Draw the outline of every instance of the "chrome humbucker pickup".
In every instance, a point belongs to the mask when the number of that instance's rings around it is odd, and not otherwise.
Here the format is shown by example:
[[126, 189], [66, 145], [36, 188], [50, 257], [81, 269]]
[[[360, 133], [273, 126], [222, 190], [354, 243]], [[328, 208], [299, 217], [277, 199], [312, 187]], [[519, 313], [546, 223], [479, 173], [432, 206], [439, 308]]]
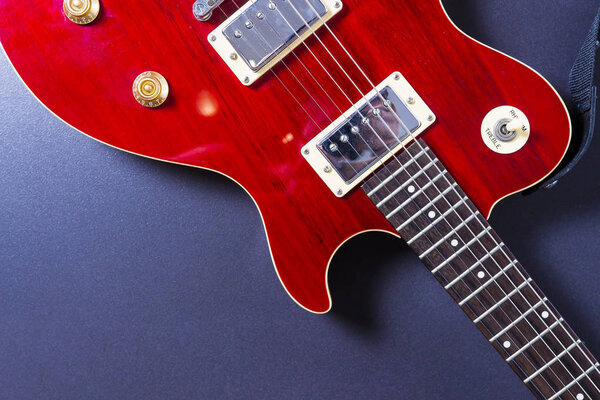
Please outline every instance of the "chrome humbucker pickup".
[[252, 0], [243, 6], [212, 32], [208, 35], [209, 42], [241, 82], [247, 86], [252, 84], [298, 46], [317, 29], [342, 9], [342, 2], [338, 0]]
[[396, 72], [381, 83], [301, 149], [303, 156], [336, 196], [343, 197], [363, 181], [378, 168], [435, 122], [436, 118], [431, 110], [407, 81], [399, 72]]

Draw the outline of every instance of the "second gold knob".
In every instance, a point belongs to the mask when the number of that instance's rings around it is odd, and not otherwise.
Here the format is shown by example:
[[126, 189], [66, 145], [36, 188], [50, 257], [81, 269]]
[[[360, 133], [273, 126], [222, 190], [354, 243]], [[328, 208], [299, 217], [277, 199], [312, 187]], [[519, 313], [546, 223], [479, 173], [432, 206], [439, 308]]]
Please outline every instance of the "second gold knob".
[[165, 78], [159, 73], [152, 71], [148, 71], [139, 75], [135, 80], [133, 86], [133, 94], [136, 100], [142, 105], [149, 108], [154, 108], [160, 106], [166, 101], [169, 94], [169, 86]]
[[74, 23], [81, 25], [89, 24], [95, 20], [99, 14], [100, 8], [100, 0], [64, 0], [63, 5], [63, 10], [67, 18]]

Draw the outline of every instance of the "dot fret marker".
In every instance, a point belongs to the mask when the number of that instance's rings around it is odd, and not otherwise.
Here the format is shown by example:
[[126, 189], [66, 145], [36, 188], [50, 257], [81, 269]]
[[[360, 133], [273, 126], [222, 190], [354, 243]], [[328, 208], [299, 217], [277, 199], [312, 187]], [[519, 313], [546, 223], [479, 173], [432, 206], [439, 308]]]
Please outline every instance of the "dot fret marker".
[[[531, 352], [535, 352], [536, 361], [521, 380], [536, 390], [539, 399], [558, 400], [564, 397], [574, 400], [600, 400], [600, 376], [594, 370], [600, 371], [600, 364], [585, 350], [583, 342], [563, 327], [564, 335], [554, 331], [565, 321], [554, 310], [546, 297], [532, 283], [532, 279], [520, 266], [516, 259], [491, 228], [450, 175], [444, 175], [450, 185], [445, 190], [435, 187], [435, 179], [420, 173], [421, 179], [429, 179], [427, 183], [404, 182], [392, 180], [402, 172], [408, 172], [405, 167], [425, 153], [437, 163], [437, 159], [421, 140], [399, 153], [395, 163], [377, 173], [364, 184], [363, 189], [432, 273], [465, 311], [469, 317], [484, 334], [511, 367], [518, 370], [523, 362], [529, 363]], [[522, 334], [521, 327], [529, 324], [535, 334]], [[425, 193], [428, 203], [412, 200], [420, 193]], [[557, 378], [551, 385], [542, 382], [547, 375]], [[506, 318], [497, 318], [491, 313], [496, 312], [505, 314]], [[488, 270], [488, 264], [496, 264], [498, 269]], [[477, 301], [483, 306], [468, 310]], [[442, 198], [446, 204], [438, 207], [437, 203]], [[475, 222], [483, 228], [471, 229]], [[491, 319], [495, 319], [493, 327], [487, 327]], [[414, 187], [415, 193], [406, 198]], [[387, 185], [386, 190], [374, 196]], [[489, 290], [503, 292], [497, 295]]]
[[550, 315], [548, 311], [543, 311], [541, 315], [543, 319], [547, 319], [549, 316]]

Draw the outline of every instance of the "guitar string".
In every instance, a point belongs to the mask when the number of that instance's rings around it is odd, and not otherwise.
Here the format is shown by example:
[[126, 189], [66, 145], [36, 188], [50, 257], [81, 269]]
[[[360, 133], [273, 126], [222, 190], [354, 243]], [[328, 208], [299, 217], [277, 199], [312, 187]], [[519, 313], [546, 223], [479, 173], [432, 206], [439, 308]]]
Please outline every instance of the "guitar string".
[[[292, 54], [297, 58], [300, 63], [304, 66], [304, 65], [300, 60], [296, 54], [292, 51]], [[336, 103], [332, 101], [333, 104], [337, 107], [341, 114], [343, 113]], [[312, 74], [311, 75], [320, 87], [322, 87], [320, 84]], [[479, 298], [478, 297], [478, 302], [479, 300], [481, 305], [484, 309], [486, 308], [483, 304]], [[263, 38], [263, 40], [266, 44], [266, 40], [259, 31], [259, 35]], [[352, 104], [351, 100], [348, 99], [350, 104]], [[354, 170], [355, 170], [351, 163], [349, 163]], [[234, 0], [234, 4], [239, 7]], [[370, 145], [365, 141], [365, 142], [370, 148]], [[380, 180], [378, 175], [376, 175], [380, 181], [382, 181]], [[344, 157], [343, 154], [339, 153]], [[471, 308], [470, 305], [467, 307]], [[353, 149], [355, 148], [352, 145]], [[499, 321], [498, 324], [499, 325], [500, 325]], [[275, 72], [274, 75], [276, 75]], [[223, 12], [222, 9], [221, 11]], [[297, 82], [297, 77], [296, 80]], [[298, 101], [297, 99], [296, 101]], [[305, 68], [306, 70], [306, 67]], [[362, 115], [361, 116], [362, 118]], [[356, 153], [356, 150], [355, 151]]]
[[[259, 32], [259, 34], [262, 38], [265, 43], [266, 43], [266, 40], [263, 35]], [[483, 304], [479, 298], [477, 300], [479, 301], [481, 305], [484, 309], [486, 308]], [[356, 171], [352, 165], [351, 163], [348, 164]], [[497, 321], [496, 321], [499, 326], [503, 326]], [[365, 140], [365, 142], [369, 147], [369, 145]], [[378, 175], [376, 175], [380, 181], [382, 180], [380, 179], [379, 179]], [[297, 60], [301, 63], [302, 63], [299, 59]], [[350, 99], [349, 102], [350, 103], [351, 103]], [[339, 109], [339, 107], [335, 106]], [[341, 114], [341, 110], [340, 108], [340, 112]], [[298, 58], [297, 55], [296, 58]], [[235, 0], [234, 3], [235, 5]], [[236, 5], [237, 7], [237, 4]], [[295, 56], [295, 53], [294, 54]], [[356, 153], [356, 150], [355, 151]], [[418, 186], [418, 183], [417, 184]], [[465, 266], [466, 268], [466, 265]], [[470, 306], [469, 307], [470, 309]], [[494, 318], [495, 320], [495, 317]]]
[[[298, 61], [309, 74], [311, 77], [323, 91], [338, 110], [342, 115], [343, 113], [339, 106], [333, 100], [323, 88], [320, 83], [302, 62], [296, 54], [292, 50], [292, 53]], [[295, 75], [291, 71], [286, 64], [286, 67], [295, 80], [304, 90], [314, 102], [318, 104], [312, 95], [308, 91]], [[346, 160], [348, 165], [357, 173], [358, 173], [354, 167], [351, 160], [347, 160], [345, 156], [338, 149], [338, 153]], [[360, 134], [356, 136], [361, 139], [371, 150], [375, 154], [377, 153], [371, 146]], [[356, 154], [356, 155], [360, 157], [360, 154], [353, 145], [351, 141], [349, 141], [349, 145]], [[333, 122], [326, 112], [320, 107], [323, 114], [333, 123]], [[259, 31], [259, 34], [266, 45], [267, 43], [266, 38]], [[278, 79], [282, 84], [285, 88], [285, 85], [273, 70], [271, 71]], [[326, 68], [322, 65], [316, 56], [314, 57], [320, 64], [325, 71], [328, 72]], [[352, 105], [354, 104], [348, 96], [346, 96], [348, 102]], [[365, 116], [356, 108], [356, 109], [362, 119]], [[368, 127], [377, 135], [377, 133], [372, 126]], [[345, 95], [345, 93], [338, 84], [341, 93]], [[222, 13], [227, 17], [227, 14], [219, 7]], [[239, 8], [238, 4], [233, 0], [234, 5]], [[276, 31], [271, 24], [267, 21], [273, 30]], [[291, 92], [286, 86], [286, 90], [291, 94]], [[322, 128], [317, 124], [318, 128], [322, 130]], [[330, 76], [332, 80], [336, 81], [334, 78]], [[295, 97], [296, 102], [301, 103], [296, 99]], [[346, 121], [350, 120], [347, 117]], [[286, 18], [282, 16], [284, 19]]]
[[[350, 54], [346, 48], [341, 42], [337, 36], [330, 28], [320, 15], [313, 7], [309, 0], [304, 0], [309, 6], [317, 16], [325, 27], [336, 41], [340, 47], [346, 54], [369, 83], [376, 91], [377, 89], [373, 83], [368, 77], [362, 68], [358, 64]], [[583, 354], [592, 365], [595, 370], [600, 372], [598, 368], [598, 365], [593, 362], [585, 351], [581, 347], [568, 330], [563, 327], [561, 322], [560, 324], [561, 326]], [[298, 11], [290, 0], [289, 4], [304, 21], [306, 25], [317, 38], [333, 59], [333, 56], [326, 47], [323, 43], [318, 36]], [[535, 292], [540, 301], [542, 299], [537, 291], [528, 283], [527, 285]], [[590, 380], [595, 387], [600, 393], [600, 389], [590, 378]], [[407, 130], [413, 140], [418, 143], [421, 148], [420, 143], [414, 140], [414, 137], [411, 132]], [[580, 365], [580, 367], [589, 380], [589, 376], [584, 369]], [[575, 362], [579, 367], [579, 364], [570, 353], [567, 352]], [[517, 269], [522, 278], [525, 278], [520, 270]], [[505, 256], [508, 257], [504, 249], [501, 249]], [[446, 177], [443, 178], [449, 183]], [[478, 219], [478, 221], [484, 227], [482, 223]], [[512, 279], [505, 274], [511, 281]], [[567, 350], [564, 344], [563, 347]], [[495, 238], [494, 237], [494, 241], [497, 242]], [[340, 64], [336, 62], [338, 65]], [[559, 341], [561, 344], [563, 343]], [[464, 205], [464, 199], [463, 202]]]
[[[292, 52], [296, 57], [301, 64], [304, 65], [301, 60], [297, 57], [293, 51]], [[326, 72], [328, 72], [318, 59], [317, 60], [325, 71]], [[340, 108], [339, 108], [335, 102], [333, 104], [337, 107], [340, 112], [341, 114], [342, 112]], [[367, 146], [371, 147], [370, 146], [368, 142], [363, 140]], [[346, 96], [350, 104], [353, 104], [351, 100]], [[485, 308], [486, 308], [480, 300], [481, 299], [477, 299], [480, 301], [482, 307]], [[350, 161], [349, 164], [355, 170]], [[320, 87], [322, 87], [318, 81], [317, 82]], [[341, 90], [341, 87], [340, 89], [342, 92], [342, 94], [346, 94]], [[471, 307], [469, 304], [468, 308], [471, 309]], [[237, 5], [234, 0], [234, 3], [237, 7]], [[418, 185], [418, 182], [416, 182], [414, 183]], [[339, 153], [343, 156], [341, 157], [344, 157], [343, 154]], [[378, 176], [376, 177], [381, 181]], [[312, 74], [313, 78], [314, 79], [316, 80]], [[354, 151], [358, 153], [356, 150]], [[377, 134], [376, 132], [373, 133]], [[359, 136], [359, 137], [363, 138], [360, 136]], [[264, 41], [264, 36], [263, 39]], [[361, 116], [362, 118], [362, 113]], [[437, 226], [436, 229], [437, 231]], [[498, 324], [500, 325], [499, 322]], [[239, 6], [238, 7], [239, 9]], [[313, 55], [314, 57], [314, 54]], [[315, 57], [316, 59], [316, 56]], [[306, 67], [305, 68], [306, 70]], [[360, 115], [360, 112], [359, 113]], [[372, 130], [372, 127], [371, 128]]]
[[[304, 21], [304, 18], [298, 13], [298, 14]], [[287, 21], [287, 19], [282, 15], [283, 18], [286, 19], [286, 23]], [[293, 29], [289, 23], [287, 24], [290, 25], [290, 28]], [[485, 305], [484, 308], [486, 308]], [[500, 326], [502, 325], [500, 324], [499, 324]], [[375, 133], [377, 134], [376, 131]], [[512, 298], [511, 301], [512, 303]], [[237, 5], [237, 4], [236, 3], [236, 5]], [[292, 6], [293, 6], [293, 5], [292, 4]], [[280, 13], [281, 15], [281, 12]], [[306, 22], [306, 21], [305, 20], [305, 22]], [[297, 57], [297, 56], [296, 55], [296, 57]], [[385, 122], [385, 121], [384, 120], [384, 122]], [[417, 163], [418, 165], [418, 162]], [[354, 168], [353, 167], [353, 169], [354, 169]], [[416, 182], [415, 181], [415, 183], [416, 183]], [[515, 307], [516, 309], [516, 306]], [[529, 322], [529, 321], [528, 320], [528, 322]], [[489, 328], [488, 327], [488, 329], [489, 329]], [[535, 332], [535, 329], [534, 330]], [[524, 335], [523, 334], [523, 336], [524, 336]], [[525, 338], [526, 338], [526, 337], [525, 336]], [[537, 350], [536, 351], [537, 353]], [[538, 352], [538, 354], [539, 354], [539, 353]], [[534, 367], [535, 369], [535, 366]]]
[[[334, 37], [338, 43], [344, 50], [348, 56], [353, 62], [369, 82], [374, 89], [378, 92], [381, 99], [384, 100], [383, 98], [377, 89], [369, 79], [364, 72], [341, 43], [337, 37], [330, 29], [327, 25], [325, 21], [323, 21], [319, 14], [310, 3], [308, 0], [304, 1], [310, 6], [313, 11], [319, 18], [323, 24], [330, 32]], [[351, 79], [335, 58], [327, 48], [321, 40], [301, 14], [297, 11], [296, 7], [290, 2], [289, 1], [290, 6], [294, 9], [297, 15], [304, 21], [304, 25], [309, 29], [310, 29], [313, 35], [315, 35], [321, 44], [329, 54], [336, 63], [341, 70], [345, 73], [348, 78], [348, 79], [352, 81]], [[396, 115], [397, 118], [399, 122], [403, 125], [405, 129], [409, 134], [415, 142], [414, 137], [410, 131], [406, 128], [404, 124], [398, 116]], [[511, 277], [506, 274], [504, 274], [507, 278], [515, 287], [516, 290], [518, 288], [517, 287]], [[539, 295], [535, 289], [530, 285], [528, 280], [525, 280], [527, 285], [531, 288], [534, 293], [539, 296]], [[574, 379], [576, 378], [572, 375], [572, 374], [564, 365], [561, 359], [559, 359], [560, 364], [569, 372]], [[293, 28], [286, 19], [280, 11], [279, 13], [282, 17], [288, 24], [293, 31]], [[462, 198], [462, 196], [458, 196], [463, 200], [461, 200], [465, 206], [466, 205], [469, 210], [473, 211], [470, 206], [466, 204]], [[364, 99], [365, 98], [364, 94], [363, 94], [354, 82], [352, 82], [355, 87], [362, 94]], [[529, 303], [528, 299], [523, 296], [526, 301], [530, 307], [531, 308], [533, 308], [531, 303]], [[502, 291], [506, 294], [501, 286], [496, 283], [498, 282], [494, 282]], [[511, 259], [506, 254], [503, 248], [502, 251], [507, 259]], [[545, 339], [542, 338], [542, 340], [551, 351], [550, 345], [549, 347], [545, 340]], [[502, 272], [502, 267], [499, 266], [496, 260], [492, 257], [493, 261], [498, 265]], [[518, 273], [520, 274], [523, 279], [525, 279], [520, 270], [517, 268]], [[563, 343], [559, 340], [557, 339], [558, 341], [564, 348], [566, 351], [566, 348]], [[476, 236], [475, 236], [477, 240], [482, 246], [485, 250], [485, 248]], [[578, 364], [571, 354], [568, 355]], [[531, 322], [530, 321], [526, 319], [527, 323], [531, 326]], [[484, 229], [485, 227], [478, 219], [478, 221]], [[471, 229], [468, 225], [466, 225], [469, 230], [470, 230], [473, 235], [473, 233]], [[537, 333], [537, 330], [532, 326], [533, 331]], [[438, 166], [436, 165], [435, 165], [439, 172], [441, 173]], [[514, 304], [514, 303], [511, 298], [509, 298], [510, 302]], [[443, 178], [450, 184], [446, 177]], [[457, 216], [461, 219], [463, 219], [458, 214], [457, 212]], [[424, 150], [420, 144], [419, 142], [419, 148], [420, 146], [422, 150]], [[455, 229], [453, 229], [453, 233], [457, 233]], [[297, 33], [296, 32], [296, 36], [297, 36], [301, 39]], [[428, 158], [432, 161], [431, 159], [427, 153]], [[537, 310], [534, 310], [536, 315], [537, 314]], [[556, 338], [556, 336], [553, 331], [552, 333]], [[387, 148], [387, 143], [383, 142], [386, 146]], [[421, 166], [420, 165], [417, 160], [417, 165]], [[515, 306], [518, 312], [520, 310]], [[496, 242], [495, 238], [493, 238], [495, 243]], [[527, 340], [526, 336], [524, 334], [525, 339]], [[468, 250], [472, 253], [471, 249]], [[552, 369], [550, 371], [554, 372]], [[508, 335], [510, 336], [510, 332]], [[537, 373], [537, 369], [536, 367], [536, 371]], [[561, 381], [560, 379], [559, 377], [559, 381]], [[535, 348], [534, 346], [531, 347]], [[485, 266], [484, 269], [486, 269]], [[548, 325], [545, 326], [548, 327]], [[410, 156], [410, 151], [409, 154]], [[541, 296], [540, 299], [541, 301]], [[537, 353], [537, 348], [536, 351]]]
[[[314, 78], [314, 76], [312, 76], [312, 73], [311, 75], [315, 81], [317, 82], [318, 85], [319, 85], [319, 87], [321, 87], [322, 88], [322, 86], [320, 85], [320, 83], [316, 80], [316, 78]], [[481, 305], [482, 305], [482, 307], [485, 309], [486, 307], [482, 304], [480, 299], [477, 300], [480, 302]], [[261, 35], [262, 38], [263, 38], [263, 41], [265, 41], [266, 42], [265, 38], [264, 37], [262, 37], [262, 34], [260, 34], [260, 32], [259, 32], [260, 35]], [[297, 58], [300, 63], [302, 63], [295, 54], [294, 55]], [[354, 167], [350, 163], [351, 167], [353, 169], [355, 170]], [[295, 77], [295, 75], [292, 73], [293, 76], [294, 76], [294, 77], [297, 80], [297, 78]], [[500, 325], [501, 326], [501, 324], [498, 323], [498, 325]], [[339, 107], [337, 107], [337, 105], [336, 106], [337, 108], [339, 109]], [[544, 376], [544, 380], [546, 380]], [[314, 98], [313, 98], [313, 101], [314, 101]], [[349, 100], [349, 102], [352, 102]], [[436, 227], [436, 230], [437, 230], [437, 227]], [[312, 98], [312, 96], [310, 96]], [[340, 110], [340, 112], [342, 111]], [[471, 307], [469, 306], [469, 308]], [[487, 328], [489, 330], [489, 328]], [[284, 19], [285, 19], [285, 16]], [[290, 71], [291, 74], [291, 71]], [[323, 113], [326, 114], [326, 113]], [[375, 133], [377, 134], [376, 132]], [[528, 358], [528, 357], [525, 357]], [[236, 5], [237, 6], [237, 4]], [[291, 26], [290, 27], [291, 28]], [[286, 67], [287, 68], [287, 66]], [[289, 70], [289, 68], [288, 69]], [[305, 69], [307, 69], [305, 68]], [[368, 145], [368, 143], [367, 144]], [[353, 149], [355, 149], [353, 148]], [[342, 156], [344, 156], [342, 155]], [[494, 318], [495, 319], [495, 317]], [[484, 324], [484, 325], [486, 325]], [[537, 352], [537, 350], [536, 351]], [[306, 91], [306, 90], [305, 90]], [[310, 94], [309, 94], [310, 95]], [[316, 102], [316, 101], [315, 101]], [[352, 147], [353, 147], [353, 146]]]
[[[532, 328], [534, 331], [534, 332], [538, 332], [536, 330]], [[536, 370], [538, 369], [534, 366], [534, 367]], [[561, 359], [561, 363], [562, 365], [562, 361]], [[528, 321], [527, 321], [528, 323], [530, 322]], [[542, 341], [545, 342], [545, 340]], [[512, 303], [512, 298], [511, 301]], [[536, 351], [537, 353], [537, 348]]]
[[[528, 322], [529, 322], [529, 321], [528, 320]], [[535, 330], [534, 329], [534, 331], [535, 331]], [[561, 361], [561, 363], [562, 363], [562, 362]]]
[[[314, 97], [283, 60], [281, 61], [295, 81], [301, 86], [304, 91], [318, 107], [323, 114], [332, 124], [334, 121]], [[336, 107], [340, 114], [344, 114], [342, 110], [323, 87], [321, 84], [294, 52], [292, 50], [292, 54], [321, 90], [328, 98], [331, 103]], [[354, 146], [350, 140], [348, 143], [356, 155], [360, 158], [360, 153]], [[276, 72], [271, 69], [271, 71], [291, 95], [291, 92], [285, 85], [281, 79], [277, 76]], [[375, 153], [375, 150], [370, 145], [362, 136], [358, 136], [363, 142], [366, 145]], [[268, 42], [262, 33], [259, 30], [258, 33], [264, 43], [268, 45]], [[283, 39], [280, 34], [271, 24], [267, 19], [267, 22], [278, 35], [280, 39]], [[353, 170], [357, 174], [359, 173], [354, 167], [353, 163], [348, 160], [348, 164]], [[312, 118], [311, 118], [317, 127], [322, 131], [324, 129]], [[345, 159], [346, 159], [339, 149], [338, 151], [339, 155]], [[233, 0], [234, 5], [239, 8], [237, 1]], [[227, 17], [227, 14], [219, 7], [220, 11]], [[296, 102], [300, 103], [300, 101], [295, 98]], [[303, 107], [307, 113], [306, 109]]]
[[[295, 10], [298, 15], [304, 20], [306, 26], [310, 28], [309, 29], [311, 28], [309, 27], [307, 22], [305, 20], [299, 12], [298, 14], [298, 12], [293, 5], [292, 6]], [[315, 10], [314, 9], [310, 3], [309, 4], [307, 0], [308, 5], [312, 8], [313, 8], [313, 11], [317, 11]], [[327, 48], [325, 46], [321, 41], [321, 45], [322, 43], [325, 48]], [[346, 50], [346, 54], [347, 53], [349, 57], [351, 57], [347, 52]], [[319, 16], [320, 19], [320, 17], [318, 13], [317, 12], [316, 15]], [[295, 57], [298, 58], [297, 55], [294, 54]], [[339, 41], [336, 36], [336, 41], [337, 39], [339, 44]], [[364, 72], [362, 70], [361, 71], [364, 75]], [[322, 86], [320, 84], [319, 85], [322, 89]], [[316, 102], [313, 97], [313, 102], [314, 100], [316, 104]], [[331, 54], [330, 52], [330, 54], [332, 57], [333, 59], [333, 56]], [[346, 74], [348, 76], [349, 80], [351, 78]], [[285, 20], [285, 16], [284, 18], [282, 14], [282, 16]], [[359, 68], [357, 64], [357, 66], [360, 70], [360, 66]], [[316, 80], [313, 76], [313, 79], [315, 79], [315, 82]], [[399, 122], [402, 122], [400, 119]], [[419, 165], [418, 161], [417, 164], [418, 165]], [[330, 28], [328, 27], [327, 27], [328, 29]], [[536, 331], [535, 328], [534, 331]], [[304, 89], [306, 90], [305, 87]], [[511, 301], [512, 303], [512, 298]], [[326, 25], [325, 23], [324, 25]], [[480, 220], [479, 222], [481, 222]], [[237, 7], [237, 4], [236, 5]], [[280, 13], [281, 15], [281, 12]], [[287, 23], [287, 20], [286, 21]], [[290, 27], [291, 29], [291, 26]], [[293, 29], [293, 28], [292, 27], [292, 29]], [[312, 32], [312, 29], [311, 30]], [[314, 34], [314, 31], [313, 32]], [[333, 33], [333, 32], [332, 31], [332, 33]], [[341, 43], [340, 44], [341, 46]], [[345, 50], [345, 49], [344, 48], [344, 50]], [[299, 59], [299, 61], [300, 61], [300, 60]], [[353, 61], [354, 63], [354, 60]], [[356, 64], [356, 63], [355, 62], [355, 64]], [[339, 64], [338, 65], [339, 67]], [[341, 66], [340, 67], [341, 69]], [[289, 68], [288, 69], [289, 71]], [[306, 69], [306, 68], [305, 67], [305, 69]], [[291, 71], [290, 72], [291, 74]], [[293, 76], [293, 73], [292, 74]], [[312, 75], [312, 74], [311, 73], [311, 75]], [[368, 79], [368, 78], [367, 77], [367, 79]], [[296, 80], [297, 80], [297, 79], [296, 78]], [[317, 81], [317, 82], [318, 82], [319, 81]], [[356, 85], [355, 86], [356, 88]], [[357, 89], [358, 89], [358, 88], [357, 87]], [[362, 92], [361, 93], [362, 95]], [[310, 94], [309, 93], [309, 95], [310, 95]], [[312, 96], [311, 97], [312, 99]], [[383, 99], [383, 98], [382, 97], [382, 99]], [[317, 102], [317, 104], [318, 104], [318, 103]], [[336, 106], [337, 108], [337, 105]], [[339, 110], [339, 107], [338, 108]], [[323, 110], [322, 109], [322, 111], [323, 111]], [[385, 124], [385, 121], [384, 122]], [[386, 125], [387, 125], [387, 124], [386, 123]], [[412, 135], [411, 134], [411, 136], [412, 136]], [[384, 143], [385, 145], [385, 142]], [[433, 161], [433, 160], [432, 159], [432, 161]], [[437, 166], [436, 165], [436, 167], [437, 167]], [[438, 169], [439, 171], [439, 168]], [[440, 170], [440, 172], [441, 172], [441, 171]], [[415, 181], [415, 183], [416, 183], [416, 182]], [[470, 210], [470, 207], [469, 208]], [[513, 304], [514, 304], [514, 303], [513, 302]], [[484, 308], [485, 308], [485, 307], [484, 306]], [[516, 308], [516, 307], [515, 306], [515, 308]], [[528, 322], [529, 322], [529, 321], [528, 320]]]

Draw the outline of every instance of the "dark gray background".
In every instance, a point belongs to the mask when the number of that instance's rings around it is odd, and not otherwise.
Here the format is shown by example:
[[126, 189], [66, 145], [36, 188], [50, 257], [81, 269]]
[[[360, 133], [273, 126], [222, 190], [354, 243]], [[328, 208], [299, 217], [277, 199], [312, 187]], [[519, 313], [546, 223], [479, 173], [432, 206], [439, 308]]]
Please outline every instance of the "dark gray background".
[[[228, 180], [213, 173], [143, 159], [111, 149], [69, 129], [36, 102], [15, 74], [4, 56], [0, 56], [0, 399], [202, 399], [257, 398], [280, 399], [530, 399], [530, 393], [404, 244], [384, 234], [372, 234], [352, 240], [335, 258], [330, 277], [334, 301], [334, 312], [323, 317], [306, 313], [288, 298], [273, 271], [259, 215], [247, 193]], [[600, 141], [599, 137], [581, 165], [553, 191], [509, 198], [496, 208], [491, 222], [594, 353], [600, 354], [600, 272], [598, 268], [600, 228]], [[566, 98], [569, 67], [600, 3], [596, 0], [515, 0], [505, 1], [445, 0], [448, 10], [459, 25], [471, 35], [530, 64], [548, 78]]]

